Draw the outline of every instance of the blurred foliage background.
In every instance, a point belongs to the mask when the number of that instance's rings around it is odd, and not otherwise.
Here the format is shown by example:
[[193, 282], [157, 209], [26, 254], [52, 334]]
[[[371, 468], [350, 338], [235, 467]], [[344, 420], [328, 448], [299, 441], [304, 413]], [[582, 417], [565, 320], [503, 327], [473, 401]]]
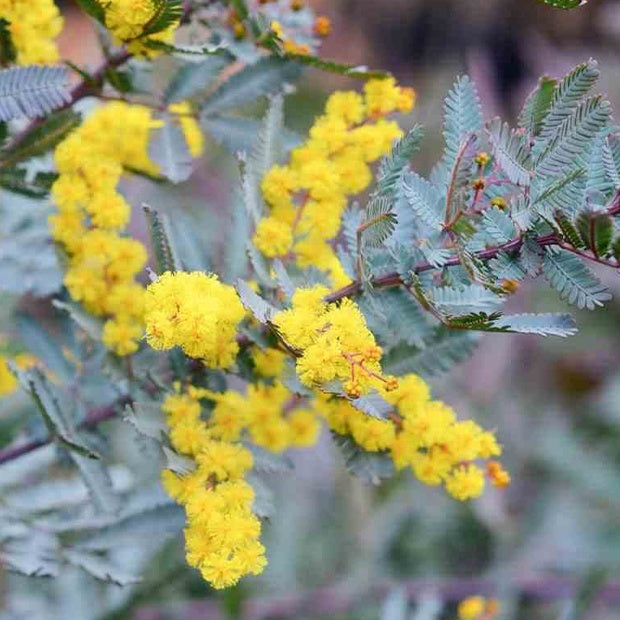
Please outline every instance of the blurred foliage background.
[[[142, 587], [115, 618], [150, 620], [232, 617], [255, 618], [454, 619], [456, 601], [469, 593], [493, 594], [501, 599], [503, 618], [535, 620], [612, 620], [620, 617], [620, 286], [616, 274], [602, 269], [597, 273], [617, 297], [604, 310], [577, 315], [581, 334], [566, 340], [510, 335], [486, 335], [471, 360], [434, 381], [435, 392], [465, 416], [497, 430], [514, 483], [505, 492], [491, 492], [465, 506], [404, 474], [380, 488], [369, 488], [348, 476], [327, 440], [314, 450], [292, 454], [297, 467], [294, 476], [274, 479], [276, 514], [265, 531], [270, 564], [263, 575], [217, 596], [183, 562], [180, 539], [172, 542], [150, 568]], [[530, 0], [318, 0], [313, 4], [333, 20], [334, 30], [323, 47], [321, 55], [341, 61], [391, 70], [403, 84], [415, 87], [419, 103], [408, 121], [425, 124], [427, 138], [414, 163], [425, 173], [440, 152], [441, 100], [457, 74], [467, 71], [477, 82], [487, 118], [499, 113], [510, 119], [541, 74], [562, 75], [573, 65], [594, 56], [601, 64], [602, 85], [616, 109], [620, 109], [620, 1], [592, 0], [578, 11], [562, 12]], [[224, 248], [226, 242], [218, 233], [236, 172], [233, 160], [212, 143], [191, 182], [168, 190], [168, 201], [156, 208], [193, 211], [204, 224], [203, 233]], [[356, 86], [346, 79], [310, 71], [287, 103], [287, 125], [304, 132], [331, 89]], [[62, 40], [64, 56], [87, 63], [97, 61], [94, 34], [70, 1], [63, 3], [68, 22]], [[510, 302], [510, 311], [558, 308], [556, 296], [538, 289], [535, 282], [520, 289]], [[132, 180], [125, 189], [132, 205], [149, 200], [149, 182]], [[65, 616], [79, 618], [80, 585], [69, 582], [61, 586], [75, 594]], [[138, 216], [132, 234], [147, 237]], [[37, 313], [35, 302], [24, 300], [22, 311]], [[23, 403], [16, 396], [11, 411], [18, 412]]]

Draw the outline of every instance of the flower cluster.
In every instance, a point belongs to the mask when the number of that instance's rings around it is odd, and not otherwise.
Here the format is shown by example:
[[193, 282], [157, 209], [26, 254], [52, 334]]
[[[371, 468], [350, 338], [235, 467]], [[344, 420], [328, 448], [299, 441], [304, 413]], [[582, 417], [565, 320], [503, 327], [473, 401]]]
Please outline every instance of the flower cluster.
[[497, 599], [491, 598], [487, 599], [478, 595], [476, 596], [470, 596], [461, 601], [458, 606], [458, 620], [493, 620], [498, 616], [500, 609]]
[[238, 351], [236, 336], [237, 325], [245, 317], [245, 311], [233, 287], [221, 283], [215, 275], [198, 272], [187, 273], [181, 272], [176, 273], [166, 272], [147, 288], [145, 303], [145, 318], [147, 340], [151, 347], [158, 350], [166, 350], [178, 345], [190, 357], [203, 360], [206, 365], [213, 368], [226, 368], [233, 362]]
[[187, 392], [169, 395], [163, 405], [170, 430], [171, 443], [177, 451], [193, 458], [196, 464], [194, 471], [179, 475], [167, 470], [162, 473], [163, 484], [167, 492], [184, 507], [187, 515], [187, 524], [185, 532], [187, 562], [200, 570], [203, 577], [215, 588], [224, 588], [235, 584], [244, 575], [261, 573], [266, 564], [265, 550], [259, 539], [262, 524], [252, 511], [254, 490], [242, 477], [253, 465], [253, 455], [240, 444], [213, 439], [201, 417], [200, 398], [205, 397], [205, 391], [190, 386]]
[[319, 285], [310, 288], [299, 288], [292, 297], [292, 308], [279, 312], [272, 321], [288, 344], [301, 352], [295, 364], [297, 372], [303, 384], [312, 387], [320, 387], [334, 380], [342, 382], [345, 391], [354, 398], [368, 392], [371, 388], [384, 386], [388, 389], [396, 388], [397, 382], [393, 377], [382, 377], [380, 362], [382, 351], [376, 343], [373, 335], [367, 328], [364, 316], [353, 301], [346, 299], [337, 304], [328, 304], [323, 300], [328, 291], [326, 287]]
[[59, 177], [52, 187], [52, 195], [59, 212], [50, 217], [53, 238], [63, 246], [70, 260], [64, 281], [73, 299], [81, 302], [93, 315], [110, 317], [104, 326], [103, 339], [106, 345], [120, 355], [134, 353], [142, 333], [143, 289], [135, 280], [136, 274], [143, 269], [147, 259], [146, 248], [139, 242], [120, 235], [130, 219], [130, 207], [116, 188], [123, 173], [123, 166], [127, 165], [149, 171], [157, 171], [147, 156], [148, 134], [155, 124], [147, 108], [114, 102], [97, 109], [85, 122], [56, 148], [55, 159]]
[[63, 25], [63, 20], [58, 9], [52, 0], [0, 0], [0, 18], [9, 22], [8, 29], [12, 43], [15, 49], [17, 63], [21, 65], [36, 64], [52, 64], [57, 62], [59, 58], [58, 49], [55, 40], [61, 32]]
[[311, 129], [309, 141], [292, 151], [289, 165], [272, 167], [264, 177], [261, 186], [263, 196], [269, 207], [269, 214], [259, 222], [253, 240], [258, 249], [267, 257], [294, 257], [299, 268], [316, 267], [328, 273], [334, 286], [343, 286], [349, 281], [330, 243], [338, 233], [348, 197], [366, 189], [373, 180], [369, 164], [389, 152], [393, 142], [403, 134], [397, 123], [383, 118], [393, 111], [408, 112], [414, 105], [414, 92], [397, 86], [393, 78], [380, 80], [371, 80], [364, 86], [364, 96], [352, 91], [336, 92], [328, 99], [324, 115], [318, 118]]
[[157, 50], [148, 46], [147, 41], [153, 41], [170, 44], [174, 42], [174, 34], [179, 23], [174, 23], [163, 30], [146, 36], [149, 26], [157, 16], [156, 9], [156, 3], [152, 0], [104, 0], [103, 5], [105, 9], [105, 25], [112, 33], [117, 43], [125, 43], [129, 52], [138, 55], [152, 56], [157, 54]]
[[[395, 408], [387, 420], [373, 418], [357, 410], [347, 401], [320, 396], [315, 402], [316, 410], [324, 414], [332, 430], [340, 434], [351, 436], [357, 444], [368, 451], [385, 451], [389, 453], [397, 469], [410, 467], [417, 478], [425, 484], [436, 485], [443, 484], [450, 495], [462, 501], [480, 496], [485, 486], [485, 472], [472, 461], [479, 459], [488, 459], [501, 453], [501, 448], [492, 432], [484, 431], [473, 420], [458, 421], [453, 410], [443, 402], [431, 400], [429, 386], [417, 375], [408, 375], [399, 378], [397, 388], [388, 391], [384, 387], [381, 391], [383, 398]], [[502, 487], [509, 485], [510, 477], [498, 461], [487, 461], [487, 475], [495, 486]]]
[[272, 384], [262, 383], [253, 383], [249, 385], [245, 396], [235, 391], [220, 393], [209, 392], [206, 397], [215, 403], [208, 425], [209, 435], [218, 439], [231, 441], [238, 440], [244, 435], [253, 443], [276, 453], [291, 447], [307, 447], [315, 444], [320, 430], [320, 422], [316, 414], [306, 408], [299, 408], [300, 398], [293, 394], [281, 383], [276, 381]]
[[[49, 217], [53, 238], [63, 246], [70, 260], [64, 281], [73, 299], [81, 302], [93, 315], [108, 317], [103, 329], [103, 343], [120, 356], [136, 352], [141, 335], [144, 305], [144, 290], [135, 280], [136, 274], [142, 270], [147, 260], [146, 250], [140, 242], [120, 235], [129, 222], [131, 208], [116, 188], [126, 167], [152, 174], [157, 174], [157, 168], [148, 158], [148, 143], [151, 130], [161, 125], [144, 106], [113, 102], [99, 108], [87, 118], [82, 125], [59, 144], [55, 152], [55, 162], [60, 176], [52, 187], [52, 196], [59, 212]], [[199, 152], [203, 145], [196, 143], [195, 134], [199, 132], [194, 120], [187, 117], [184, 128], [189, 145], [194, 144], [193, 152]]]

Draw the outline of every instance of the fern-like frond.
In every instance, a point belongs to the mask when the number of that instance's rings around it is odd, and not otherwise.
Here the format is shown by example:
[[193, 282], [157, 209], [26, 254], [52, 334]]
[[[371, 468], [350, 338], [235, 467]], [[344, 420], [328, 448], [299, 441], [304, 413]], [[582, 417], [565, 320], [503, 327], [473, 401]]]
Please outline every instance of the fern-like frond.
[[572, 115], [582, 99], [598, 80], [599, 71], [597, 62], [592, 59], [575, 67], [560, 83], [555, 91], [548, 113], [545, 118], [541, 132], [540, 140], [548, 140], [553, 136], [565, 119]]
[[543, 264], [543, 274], [552, 287], [559, 293], [561, 298], [581, 309], [586, 308], [590, 310], [602, 305], [611, 299], [611, 295], [607, 289], [596, 277], [580, 258], [566, 251], [547, 248]]
[[528, 143], [525, 137], [512, 131], [507, 124], [496, 118], [490, 124], [488, 131], [494, 154], [500, 166], [510, 181], [517, 185], [529, 186], [532, 174], [531, 167], [531, 162]]
[[377, 194], [385, 194], [393, 191], [398, 180], [406, 168], [412, 156], [419, 148], [423, 135], [423, 128], [419, 125], [415, 125], [406, 135], [395, 143], [391, 151], [380, 163], [377, 176]]
[[409, 206], [419, 218], [425, 222], [428, 226], [435, 230], [441, 230], [444, 219], [444, 212], [443, 205], [440, 194], [434, 185], [414, 172], [409, 172], [402, 177], [402, 192]]
[[534, 166], [537, 174], [552, 176], [564, 174], [571, 169], [585, 166], [584, 157], [589, 151], [598, 134], [609, 124], [611, 117], [611, 104], [598, 95], [587, 99], [577, 105], [572, 114], [566, 117], [558, 128], [554, 136], [536, 156]]
[[365, 220], [360, 224], [359, 230], [362, 236], [363, 244], [376, 247], [382, 244], [392, 233], [396, 225], [396, 217], [392, 210], [392, 202], [389, 197], [381, 196], [375, 196], [369, 202], [366, 208]]
[[51, 112], [68, 104], [71, 100], [69, 88], [69, 76], [67, 71], [64, 67], [32, 66], [14, 67], [0, 71], [0, 120], [7, 121], [25, 116], [31, 118], [47, 115]]

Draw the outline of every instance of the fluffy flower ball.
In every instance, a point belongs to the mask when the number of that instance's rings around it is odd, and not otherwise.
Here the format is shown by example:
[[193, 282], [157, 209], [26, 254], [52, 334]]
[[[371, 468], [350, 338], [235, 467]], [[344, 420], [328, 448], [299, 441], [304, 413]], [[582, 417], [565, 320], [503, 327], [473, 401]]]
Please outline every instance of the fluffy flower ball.
[[166, 272], [148, 287], [145, 302], [145, 320], [147, 341], [153, 349], [166, 350], [178, 345], [188, 356], [202, 360], [211, 368], [225, 368], [233, 362], [239, 347], [235, 339], [237, 325], [244, 318], [245, 312], [234, 288], [221, 283], [215, 275], [198, 272], [187, 273], [183, 272], [174, 273]]

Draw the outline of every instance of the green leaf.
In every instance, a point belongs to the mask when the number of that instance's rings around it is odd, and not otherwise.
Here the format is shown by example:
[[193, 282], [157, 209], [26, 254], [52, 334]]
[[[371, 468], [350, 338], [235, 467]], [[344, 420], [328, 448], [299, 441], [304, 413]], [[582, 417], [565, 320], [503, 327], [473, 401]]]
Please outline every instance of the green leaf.
[[178, 270], [178, 257], [172, 242], [167, 217], [163, 215], [148, 205], [144, 204], [143, 208], [149, 228], [151, 239], [151, 243], [157, 266], [157, 273], [160, 275], [167, 271], [174, 272]]
[[69, 89], [69, 76], [67, 70], [63, 67], [52, 67], [31, 65], [23, 67], [14, 67], [0, 71], [0, 120], [7, 121], [24, 117], [32, 118], [47, 115], [56, 109], [66, 106], [71, 100], [71, 95]]
[[56, 173], [50, 173], [38, 172], [31, 179], [26, 169], [20, 168], [0, 168], [0, 186], [8, 191], [32, 198], [44, 198], [49, 194], [51, 186], [58, 177]]
[[558, 127], [552, 138], [544, 142], [545, 146], [539, 146], [536, 152], [534, 167], [537, 174], [547, 175], [555, 178], [566, 173], [572, 169], [585, 166], [584, 157], [600, 132], [609, 124], [611, 117], [611, 105], [599, 95], [587, 99], [577, 105]]
[[166, 105], [193, 97], [199, 94], [212, 84], [222, 71], [230, 62], [229, 58], [222, 56], [211, 56], [200, 62], [187, 63], [176, 72], [167, 87], [165, 92], [164, 99]]
[[254, 101], [259, 97], [280, 92], [284, 83], [293, 79], [298, 74], [298, 69], [294, 63], [287, 62], [277, 58], [266, 57], [253, 64], [246, 67], [234, 75], [217, 89], [203, 102], [200, 113], [201, 119], [219, 113], [229, 111]]
[[136, 543], [141, 540], [162, 540], [180, 532], [185, 524], [185, 513], [182, 507], [170, 503], [166, 503], [150, 507], [130, 515], [123, 517], [117, 521], [82, 537], [77, 541], [75, 546], [83, 549], [104, 550], [117, 548]]
[[125, 586], [136, 583], [141, 581], [140, 577], [125, 571], [121, 568], [102, 556], [76, 549], [65, 549], [62, 553], [64, 560], [74, 566], [80, 568], [99, 580], [112, 583], [121, 586]]
[[42, 371], [36, 367], [23, 371], [16, 367], [11, 367], [12, 371], [18, 379], [24, 390], [31, 396], [40, 412], [51, 437], [68, 450], [91, 459], [96, 459], [100, 457], [78, 438], [75, 432], [73, 422], [70, 417], [61, 407], [58, 396], [54, 388]]
[[[243, 151], [249, 152], [253, 149], [263, 124], [256, 119], [237, 116], [218, 115], [201, 118], [201, 127], [215, 140], [231, 153], [236, 154]], [[302, 140], [301, 135], [283, 127], [280, 138], [283, 151], [288, 151], [300, 144]]]
[[493, 311], [501, 304], [502, 300], [498, 295], [479, 284], [473, 284], [459, 289], [447, 286], [438, 287], [434, 287], [429, 291], [433, 304], [444, 314], [453, 316], [464, 315], [474, 312], [483, 311]]
[[585, 172], [584, 168], [579, 167], [569, 171], [542, 187], [537, 187], [533, 194], [529, 208], [536, 208], [540, 213], [545, 214], [554, 210], [561, 210], [570, 205], [571, 211], [577, 206], [581, 199], [580, 186], [573, 186], [575, 181], [582, 179]]
[[139, 38], [160, 32], [179, 22], [183, 12], [183, 0], [152, 0], [154, 7], [154, 11], [152, 16], [145, 26]]
[[539, 0], [539, 1], [556, 8], [565, 9], [572, 9], [586, 4], [588, 0]]
[[359, 229], [363, 245], [376, 247], [382, 244], [393, 232], [396, 226], [396, 217], [392, 210], [392, 199], [382, 196], [376, 196], [369, 201], [366, 208], [365, 219], [360, 225]]
[[546, 116], [551, 105], [557, 85], [557, 80], [545, 76], [540, 78], [538, 86], [529, 96], [520, 114], [518, 123], [519, 127], [525, 129], [530, 136], [534, 137], [539, 134]]
[[255, 181], [258, 187], [263, 177], [274, 164], [278, 163], [282, 155], [282, 151], [281, 136], [284, 124], [283, 103], [283, 99], [282, 95], [275, 95], [270, 97], [268, 109], [263, 119], [261, 129], [258, 135], [251, 153], [251, 157], [253, 161], [252, 172], [256, 177]]
[[247, 283], [242, 280], [238, 280], [236, 286], [237, 292], [243, 305], [259, 322], [264, 324], [270, 322], [278, 310], [266, 301], [251, 289]]
[[430, 377], [445, 372], [458, 363], [469, 357], [475, 347], [477, 340], [476, 335], [465, 331], [454, 332], [442, 327], [437, 332], [436, 336], [427, 340], [426, 345], [423, 349], [406, 345], [401, 345], [392, 349], [382, 358], [382, 366], [385, 372], [398, 376], [410, 373], [420, 374], [425, 377]]
[[49, 116], [34, 130], [28, 133], [24, 138], [13, 145], [9, 145], [6, 149], [0, 152], [0, 167], [5, 168], [13, 166], [17, 163], [45, 153], [52, 149], [59, 143], [74, 129], [79, 125], [81, 116], [72, 110], [68, 109], [56, 113]]
[[95, 19], [99, 22], [103, 24], [105, 23], [105, 10], [102, 4], [97, 0], [76, 0], [77, 4], [89, 15]]
[[0, 62], [3, 67], [14, 62], [17, 56], [16, 49], [11, 37], [10, 26], [10, 22], [4, 18], [0, 18]]
[[578, 248], [584, 247], [584, 243], [571, 219], [559, 210], [555, 212], [555, 222], [558, 226], [565, 240], [569, 242], [573, 247]]
[[441, 185], [447, 187], [451, 181], [451, 176], [458, 163], [458, 158], [465, 143], [473, 136], [478, 134], [482, 129], [483, 120], [480, 102], [475, 85], [468, 76], [461, 76], [456, 82], [447, 96], [444, 103], [444, 133], [445, 147], [444, 154], [439, 165], [434, 172], [434, 176]]
[[572, 316], [567, 314], [543, 313], [545, 314], [527, 314], [505, 315], [494, 321], [494, 326], [505, 331], [546, 336], [550, 335], [562, 337], [572, 336], [577, 333], [577, 328], [574, 320]]
[[620, 162], [616, 159], [610, 146], [609, 138], [606, 138], [602, 150], [602, 158], [606, 174], [611, 181], [614, 190], [618, 191], [620, 188]]
[[613, 226], [611, 218], [607, 213], [593, 212], [583, 211], [577, 218], [577, 228], [585, 246], [593, 252], [597, 256], [605, 256], [609, 251], [613, 235]]
[[611, 299], [611, 295], [607, 289], [578, 257], [564, 250], [546, 248], [545, 256], [543, 264], [543, 274], [552, 287], [559, 293], [561, 298], [581, 309], [586, 308], [591, 311], [596, 307]]
[[500, 245], [506, 243], [516, 236], [515, 226], [510, 218], [503, 210], [493, 207], [484, 212], [482, 220], [482, 228], [488, 235], [495, 244]]
[[322, 70], [328, 72], [352, 78], [358, 78], [366, 80], [387, 78], [390, 74], [388, 72], [377, 70], [370, 70], [366, 67], [362, 66], [353, 66], [340, 63], [309, 54], [287, 53], [283, 56], [291, 61], [295, 61], [303, 65], [311, 66]]
[[554, 93], [553, 98], [541, 130], [540, 140], [549, 140], [559, 128], [563, 121], [573, 114], [579, 103], [597, 81], [599, 76], [598, 64], [594, 60], [590, 60], [575, 67], [559, 84]]
[[388, 419], [388, 414], [393, 410], [393, 406], [389, 403], [375, 390], [372, 390], [369, 394], [350, 400], [351, 405], [366, 415], [377, 419], [384, 420]]
[[166, 116], [162, 127], [153, 130], [148, 150], [150, 160], [157, 165], [164, 176], [175, 184], [186, 180], [191, 176], [193, 169], [193, 160], [184, 134], [177, 120], [170, 116]]
[[497, 117], [491, 123], [488, 130], [495, 158], [503, 171], [512, 183], [525, 187], [529, 186], [532, 174], [529, 146], [526, 138], [510, 129], [507, 123], [504, 123]]
[[395, 188], [397, 182], [405, 170], [413, 154], [418, 151], [423, 137], [423, 130], [421, 126], [416, 124], [411, 130], [394, 144], [389, 154], [382, 159], [379, 165], [377, 176], [377, 193], [381, 195], [389, 193]]
[[332, 437], [336, 446], [339, 448], [344, 458], [345, 465], [349, 473], [357, 477], [366, 484], [379, 485], [382, 480], [392, 477], [395, 472], [392, 459], [386, 454], [377, 452], [373, 453], [364, 451], [355, 443], [351, 437], [332, 432]]
[[408, 204], [414, 212], [420, 219], [434, 230], [441, 230], [443, 226], [444, 218], [443, 202], [439, 193], [434, 185], [414, 172], [408, 172], [402, 178], [402, 190]]
[[64, 302], [55, 298], [51, 304], [60, 310], [65, 311], [76, 324], [81, 328], [96, 342], [100, 342], [102, 337], [103, 321], [89, 313], [80, 305], [74, 302]]

